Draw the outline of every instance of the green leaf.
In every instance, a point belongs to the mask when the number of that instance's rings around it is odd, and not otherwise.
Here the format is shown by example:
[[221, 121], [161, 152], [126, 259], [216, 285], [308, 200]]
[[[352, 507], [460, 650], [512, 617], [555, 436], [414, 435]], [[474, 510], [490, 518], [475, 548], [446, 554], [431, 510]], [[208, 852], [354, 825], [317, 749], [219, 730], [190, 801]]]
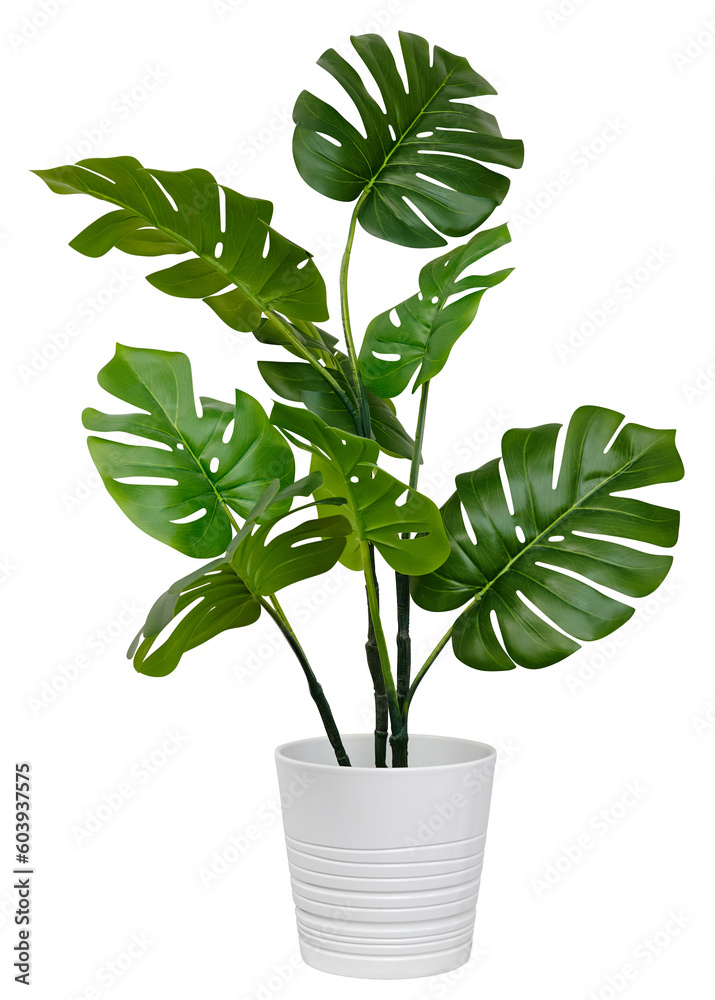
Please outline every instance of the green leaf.
[[[404, 574], [428, 573], [442, 564], [450, 552], [438, 508], [434, 503], [377, 466], [379, 451], [377, 442], [329, 426], [315, 414], [276, 402], [270, 418], [296, 444], [314, 454], [312, 467], [323, 475], [323, 487], [313, 493], [318, 498], [341, 495], [347, 499], [346, 515], [352, 524], [354, 535], [348, 542], [343, 562], [352, 569], [360, 569], [359, 541], [372, 542], [391, 567]], [[418, 533], [418, 537], [402, 538], [401, 533]]]
[[[196, 257], [147, 276], [151, 284], [168, 294], [205, 300], [232, 329], [255, 332], [266, 309], [278, 309], [292, 320], [323, 320], [327, 318], [325, 285], [309, 253], [280, 235], [270, 225], [274, 205], [269, 201], [246, 197], [218, 183], [208, 171], [197, 169], [170, 172], [144, 168], [133, 156], [85, 159], [76, 164], [35, 172], [56, 194], [84, 193], [121, 207], [91, 224], [70, 243], [78, 252], [98, 258], [113, 247], [138, 255], [183, 254], [191, 251]], [[223, 294], [217, 294], [230, 285], [236, 286]]]
[[[455, 343], [473, 321], [484, 292], [505, 279], [513, 269], [502, 270], [485, 276], [477, 275], [459, 277], [470, 264], [510, 241], [507, 225], [480, 232], [467, 242], [423, 266], [419, 276], [419, 292], [373, 319], [368, 326], [360, 353], [360, 369], [366, 386], [383, 397], [394, 397], [403, 392], [416, 371], [413, 391], [439, 373], [444, 366]], [[462, 295], [458, 299], [450, 301], [454, 295]], [[392, 320], [393, 311], [398, 319]]]
[[[276, 394], [287, 400], [301, 403], [332, 427], [351, 432], [355, 430], [352, 419], [340, 400], [327, 383], [309, 364], [298, 362], [272, 362], [258, 361], [258, 367], [265, 381]], [[366, 394], [369, 407], [373, 436], [383, 451], [395, 457], [411, 459], [414, 443], [396, 416], [394, 410], [385, 400], [368, 390]], [[349, 381], [342, 371], [331, 369], [331, 374], [345, 392], [349, 391]]]
[[303, 523], [267, 541], [268, 537], [277, 520], [255, 527], [228, 550], [231, 565], [257, 596], [268, 596], [292, 584], [328, 571], [339, 559], [352, 528], [347, 518], [340, 514], [316, 518]]
[[[516, 664], [532, 668], [552, 665], [580, 647], [574, 639], [595, 640], [609, 634], [630, 618], [634, 609], [590, 586], [589, 581], [631, 597], [646, 596], [661, 584], [673, 559], [599, 537], [606, 536], [669, 547], [677, 541], [679, 513], [623, 495], [625, 491], [681, 479], [684, 470], [674, 442], [674, 431], [652, 429], [633, 423], [624, 426], [609, 446], [624, 417], [619, 412], [587, 405], [575, 412], [569, 424], [556, 486], [552, 487], [558, 424], [508, 431], [502, 439], [502, 460], [514, 508], [511, 514], [501, 478], [499, 458], [456, 478], [457, 490], [442, 509], [452, 555], [435, 573], [413, 580], [412, 591], [416, 603], [427, 610], [444, 611], [470, 603], [454, 625], [452, 643], [457, 658], [479, 669], [511, 669]], [[504, 649], [497, 636], [491, 614], [496, 613]], [[476, 541], [476, 546], [465, 526], [465, 514]], [[537, 614], [519, 595], [541, 611]]]
[[[269, 507], [275, 510], [284, 508], [282, 501], [300, 496], [308, 496], [322, 485], [322, 476], [318, 473], [313, 473], [281, 489], [279, 480], [273, 480], [266, 489], [259, 500], [246, 516], [242, 531], [249, 525], [262, 519]], [[345, 502], [343, 498], [333, 500], [336, 504]], [[288, 511], [279, 516], [286, 516], [294, 511]], [[314, 506], [313, 503], [304, 506]]]
[[[303, 179], [318, 192], [340, 201], [353, 201], [367, 191], [357, 215], [362, 227], [374, 236], [409, 247], [435, 247], [447, 243], [439, 234], [456, 237], [467, 235], [482, 224], [504, 197], [510, 184], [505, 176], [484, 166], [484, 162], [519, 168], [523, 163], [522, 141], [503, 139], [495, 118], [462, 99], [496, 93], [489, 83], [473, 70], [466, 59], [435, 46], [432, 53], [424, 37], [400, 31], [399, 38], [406, 71], [406, 86], [386, 41], [376, 33], [350, 37], [352, 43], [378, 87], [385, 109], [373, 98], [356, 70], [332, 48], [326, 51], [317, 62], [345, 89], [360, 117], [365, 135], [333, 107], [306, 91], [301, 93], [292, 112], [296, 126], [293, 143], [294, 160]], [[432, 224], [428, 226], [412, 206]]]
[[[268, 536], [282, 518], [278, 517], [264, 524], [257, 524], [260, 513], [276, 501], [276, 483], [272, 483], [249, 516], [246, 525], [232, 541], [225, 555], [177, 582], [156, 601], [128, 652], [139, 672], [153, 676], [164, 676], [176, 668], [184, 653], [226, 630], [253, 624], [261, 614], [262, 599], [292, 584], [327, 571], [334, 566], [342, 551], [351, 528], [350, 521], [339, 515], [313, 519], [286, 531], [269, 541]], [[154, 648], [162, 630], [189, 608], [188, 612], [159, 646]]]
[[[251, 396], [237, 389], [234, 406], [206, 397], [201, 397], [202, 415], [197, 416], [190, 362], [184, 354], [117, 346], [114, 358], [99, 372], [98, 381], [105, 390], [142, 411], [123, 415], [108, 415], [91, 408], [84, 411], [82, 420], [86, 429], [102, 432], [125, 432], [161, 446], [141, 446], [92, 436], [88, 440], [91, 456], [111, 496], [130, 519], [145, 532], [188, 555], [203, 558], [215, 556], [227, 548], [232, 532], [226, 506], [245, 517], [274, 478], [285, 488], [294, 480], [294, 461], [290, 447], [270, 423], [260, 404]], [[291, 497], [280, 499], [271, 516], [289, 510]], [[144, 484], [125, 481], [137, 477], [150, 480]], [[234, 424], [227, 441], [223, 440], [232, 420]]]
[[[290, 323], [286, 318], [281, 316], [282, 320], [291, 330], [294, 337], [303, 348], [309, 350], [319, 359], [327, 354], [332, 356], [336, 353], [334, 348], [338, 340], [319, 328], [307, 323], [302, 322]], [[287, 336], [284, 330], [275, 323], [272, 317], [264, 317], [254, 333], [255, 339], [264, 344], [279, 346], [298, 357], [304, 358], [305, 354], [295, 348]]]
[[[180, 661], [183, 654], [226, 630], [250, 625], [260, 617], [262, 607], [243, 581], [226, 561], [220, 557], [176, 583], [155, 602], [143, 626], [128, 651], [128, 657], [133, 657], [135, 670], [150, 676], [165, 676], [173, 671]], [[185, 612], [189, 608], [188, 612], [161, 645], [152, 652], [159, 635], [172, 620]]]

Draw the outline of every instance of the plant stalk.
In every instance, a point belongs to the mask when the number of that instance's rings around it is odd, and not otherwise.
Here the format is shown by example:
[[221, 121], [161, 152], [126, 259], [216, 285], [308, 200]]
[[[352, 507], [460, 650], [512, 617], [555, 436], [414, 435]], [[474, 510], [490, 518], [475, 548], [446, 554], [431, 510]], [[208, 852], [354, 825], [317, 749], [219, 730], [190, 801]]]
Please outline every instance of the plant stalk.
[[300, 342], [295, 336], [289, 325], [277, 313], [270, 309], [264, 311], [282, 331], [291, 344], [300, 354], [326, 381], [341, 401], [351, 418], [358, 434], [361, 432], [363, 422], [360, 401], [357, 407], [350, 399], [328, 369], [319, 362]]
[[384, 679], [390, 723], [393, 735], [402, 728], [402, 717], [398, 706], [394, 680], [391, 669], [388, 650], [380, 615], [375, 578], [370, 557], [370, 547], [367, 542], [361, 541], [361, 552], [365, 577], [369, 609], [379, 656], [381, 672]]
[[409, 688], [411, 663], [410, 612], [410, 599], [409, 576], [395, 572], [397, 607], [397, 633], [396, 637], [397, 657], [396, 691], [400, 710], [401, 711]]
[[416, 690], [425, 675], [439, 654], [444, 648], [451, 637], [453, 630], [453, 626], [451, 626], [430, 654], [409, 688], [402, 710], [402, 714], [406, 724], [410, 704]]
[[[375, 720], [374, 743], [375, 767], [387, 767], [386, 754], [388, 735], [388, 719], [389, 713], [385, 682], [382, 672], [379, 651], [377, 645], [372, 615], [368, 613], [368, 637], [365, 646], [367, 662], [373, 682], [375, 703]], [[375, 590], [379, 606], [379, 591], [375, 569], [374, 545], [370, 544], [369, 549], [372, 572], [375, 583]]]
[[351, 218], [346, 244], [341, 262], [340, 273], [340, 290], [341, 312], [344, 334], [356, 390], [359, 401], [364, 395], [359, 372], [357, 355], [353, 338], [349, 312], [348, 297], [348, 270], [359, 210], [369, 191], [365, 190], [357, 200]]
[[273, 595], [276, 607], [263, 599], [259, 599], [262, 606], [276, 623], [299, 662], [307, 679], [310, 693], [317, 707], [324, 725], [330, 743], [334, 750], [337, 761], [340, 766], [351, 766], [349, 758], [343, 744], [329, 704], [321, 686], [317, 679], [299, 642], [287, 620], [281, 611], [277, 601]]
[[[388, 721], [392, 719], [393, 732], [399, 710], [379, 610], [379, 592], [376, 575], [374, 546], [370, 543], [360, 543], [365, 574], [365, 583], [368, 602], [368, 634], [365, 646], [367, 663], [373, 682], [375, 705], [374, 753], [376, 768], [387, 767], [386, 755], [388, 736]], [[371, 437], [370, 411], [359, 368], [357, 354], [353, 337], [349, 309], [348, 284], [348, 272], [359, 210], [368, 193], [364, 191], [357, 201], [352, 212], [346, 244], [341, 263], [339, 279], [342, 323], [355, 392], [357, 396], [360, 425], [356, 433], [367, 438]]]
[[[408, 741], [407, 718], [404, 708], [410, 685], [411, 658], [410, 617], [410, 597], [409, 576], [396, 572], [397, 622], [397, 683], [396, 687], [399, 707], [403, 715], [403, 727], [399, 735], [398, 746], [398, 761], [404, 761], [393, 766], [407, 766]], [[422, 383], [416, 431], [410, 471], [409, 486], [413, 491], [417, 487], [426, 420], [429, 390], [429, 381]], [[409, 537], [403, 533], [403, 538]]]

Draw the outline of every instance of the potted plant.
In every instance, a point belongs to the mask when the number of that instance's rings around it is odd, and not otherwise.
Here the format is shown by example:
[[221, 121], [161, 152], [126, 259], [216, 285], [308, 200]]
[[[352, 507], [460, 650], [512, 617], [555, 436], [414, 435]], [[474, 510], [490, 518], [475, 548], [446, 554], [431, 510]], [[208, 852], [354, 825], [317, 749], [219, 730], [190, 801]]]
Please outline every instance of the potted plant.
[[[496, 93], [468, 62], [417, 35], [399, 32], [405, 80], [385, 39], [373, 33], [352, 38], [364, 75], [331, 49], [318, 60], [354, 102], [362, 131], [320, 98], [304, 91], [295, 103], [294, 162], [306, 183], [329, 198], [354, 203], [340, 274], [343, 345], [320, 325], [328, 319], [325, 284], [310, 254], [271, 227], [272, 203], [221, 187], [206, 170], [165, 171], [145, 168], [132, 157], [94, 158], [37, 173], [55, 193], [87, 193], [113, 207], [70, 242], [82, 254], [99, 257], [113, 248], [138, 256], [179, 255], [186, 259], [148, 274], [150, 284], [170, 295], [203, 300], [230, 329], [252, 333], [268, 350], [259, 370], [277, 399], [269, 416], [255, 398], [238, 388], [231, 403], [204, 396], [197, 414], [190, 362], [184, 354], [120, 346], [98, 375], [100, 386], [132, 410], [120, 415], [85, 409], [91, 456], [112, 499], [141, 530], [201, 563], [157, 599], [129, 652], [137, 672], [158, 678], [174, 671], [184, 654], [226, 630], [248, 626], [265, 613], [276, 623], [302, 669], [327, 735], [283, 745], [276, 752], [290, 865], [303, 956], [315, 968], [353, 976], [397, 978], [446, 972], [468, 960], [495, 762], [494, 748], [465, 738], [409, 735], [409, 709], [422, 680], [447, 645], [465, 665], [481, 670], [547, 667], [624, 624], [635, 609], [610, 595], [645, 596], [661, 584], [673, 560], [630, 543], [671, 547], [678, 534], [678, 513], [632, 497], [630, 491], [683, 477], [673, 432], [623, 422], [622, 414], [592, 405], [581, 406], [569, 420], [560, 461], [556, 459], [559, 423], [507, 431], [498, 458], [456, 477], [456, 489], [440, 509], [418, 490], [430, 382], [441, 373], [457, 340], [473, 324], [484, 291], [504, 281], [511, 269], [475, 274], [473, 266], [510, 241], [507, 225], [481, 229], [510, 187], [503, 170], [522, 166], [522, 142], [503, 138], [493, 116], [466, 100]], [[374, 733], [341, 735], [326, 695], [277, 595], [286, 587], [331, 569], [339, 559], [364, 582], [368, 613], [366, 659], [375, 700]], [[411, 298], [385, 307], [369, 324], [359, 346], [351, 328], [348, 289], [350, 255], [358, 223], [371, 236], [410, 248], [436, 248], [460, 240], [420, 269]], [[422, 665], [410, 663], [411, 605], [430, 612], [456, 612], [443, 638]], [[397, 596], [397, 653], [390, 650], [381, 615], [376, 565], [394, 571]], [[393, 401], [410, 386], [420, 396], [414, 438], [400, 424]], [[397, 479], [380, 464], [382, 454], [405, 459], [407, 472]], [[310, 453], [310, 475], [296, 479], [294, 448]], [[290, 800], [295, 780], [308, 790]], [[132, 444], [112, 437], [116, 432], [133, 435]], [[363, 613], [359, 585], [354, 613]]]

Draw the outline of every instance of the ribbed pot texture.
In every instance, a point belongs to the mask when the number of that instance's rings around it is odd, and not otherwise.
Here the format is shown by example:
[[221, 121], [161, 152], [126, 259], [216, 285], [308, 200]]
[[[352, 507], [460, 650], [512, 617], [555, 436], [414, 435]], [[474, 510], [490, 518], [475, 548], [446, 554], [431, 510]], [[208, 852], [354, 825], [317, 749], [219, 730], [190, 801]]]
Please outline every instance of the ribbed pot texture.
[[409, 736], [409, 767], [375, 769], [371, 733], [342, 737], [353, 767], [339, 767], [326, 737], [286, 743], [275, 751], [291, 880], [296, 911], [301, 953], [306, 964], [325, 972], [360, 978], [399, 979], [434, 975], [454, 970], [469, 960], [486, 833], [496, 753], [493, 747], [469, 740], [421, 735]]

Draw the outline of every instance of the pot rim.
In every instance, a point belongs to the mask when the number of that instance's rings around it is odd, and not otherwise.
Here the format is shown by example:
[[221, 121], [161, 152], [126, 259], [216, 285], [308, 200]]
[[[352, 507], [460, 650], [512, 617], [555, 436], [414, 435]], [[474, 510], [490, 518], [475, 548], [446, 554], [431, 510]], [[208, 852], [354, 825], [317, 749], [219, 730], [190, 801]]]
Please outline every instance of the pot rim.
[[[411, 740], [417, 738], [421, 740], [457, 743], [487, 752], [481, 753], [468, 760], [443, 764], [411, 765], [405, 768], [394, 768], [390, 766], [379, 768], [374, 766], [358, 765], [347, 767], [340, 767], [337, 762], [325, 763], [299, 759], [289, 755], [288, 749], [310, 743], [318, 743], [329, 744], [327, 736], [320, 736], [288, 741], [275, 748], [275, 759], [291, 765], [300, 764], [307, 767], [336, 772], [367, 772], [377, 774], [397, 774], [444, 771], [462, 767], [467, 768], [482, 762], [496, 761], [497, 752], [496, 748], [486, 743], [465, 738], [429, 734], [415, 733], [409, 735]], [[356, 733], [340, 734], [343, 740], [356, 738], [373, 740], [373, 733]]]

